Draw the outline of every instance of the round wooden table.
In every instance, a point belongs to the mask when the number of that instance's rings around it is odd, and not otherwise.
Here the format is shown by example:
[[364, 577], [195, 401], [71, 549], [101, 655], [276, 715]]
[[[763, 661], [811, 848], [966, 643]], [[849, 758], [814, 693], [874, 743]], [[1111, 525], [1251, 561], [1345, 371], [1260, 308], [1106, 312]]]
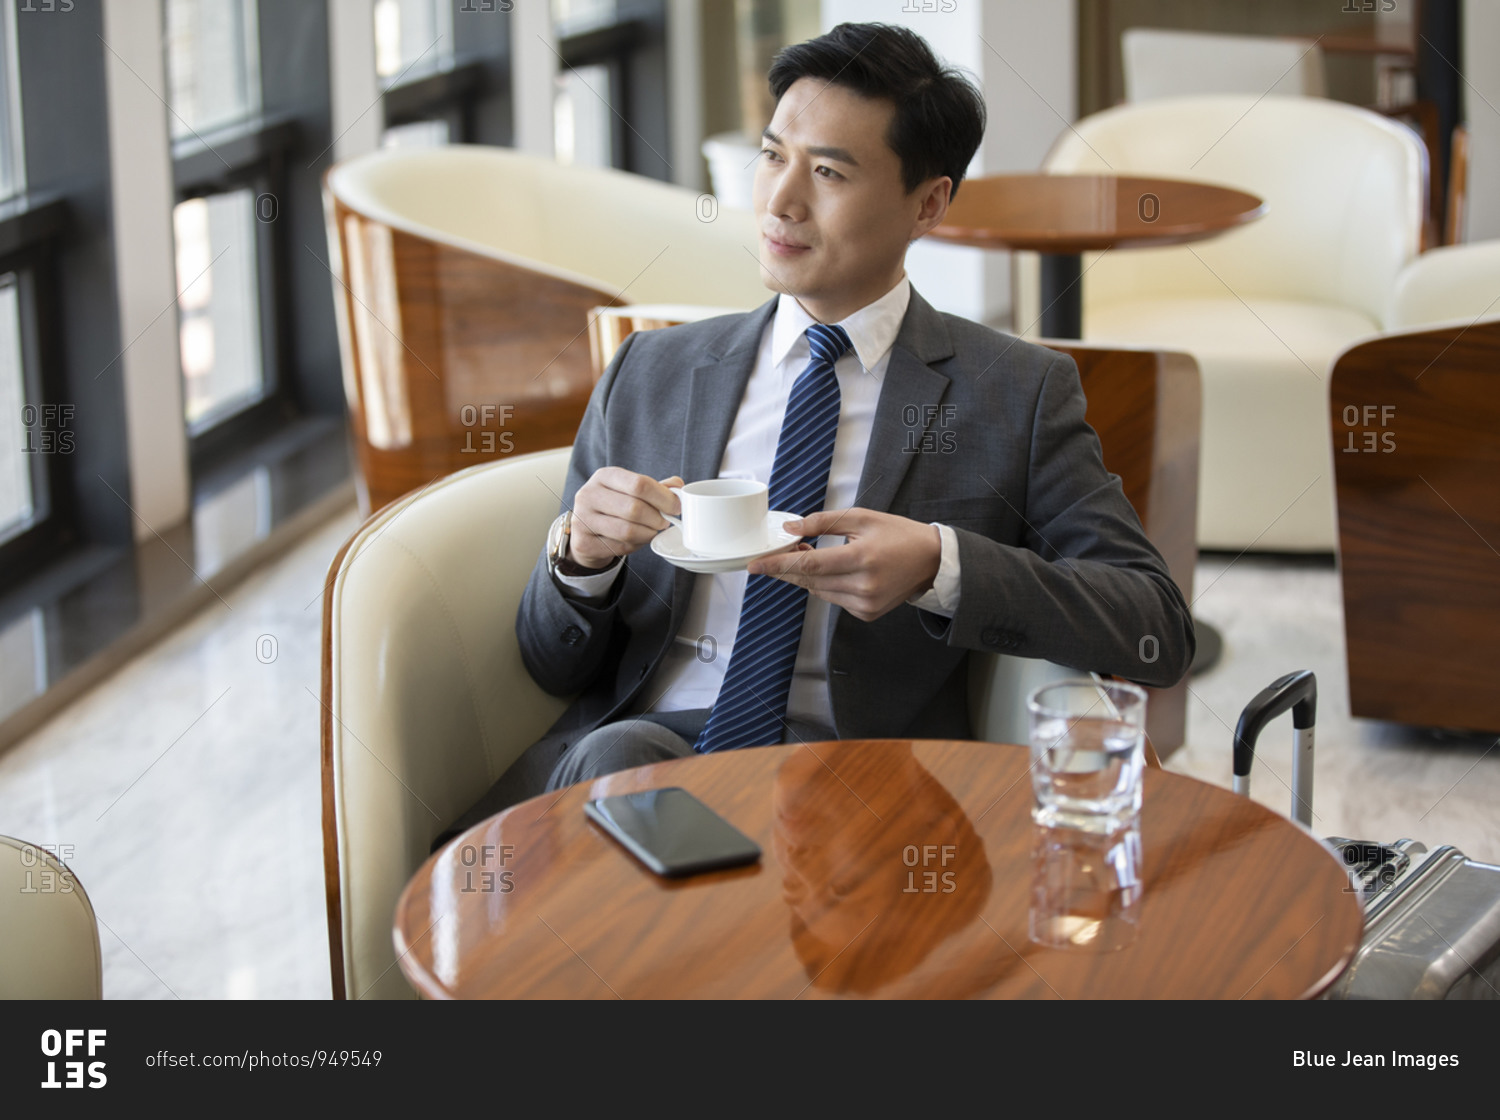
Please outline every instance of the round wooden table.
[[[1112, 838], [1093, 850], [1033, 825], [1027, 749], [972, 742], [873, 740], [740, 750], [626, 771], [520, 804], [458, 837], [424, 864], [398, 900], [394, 937], [401, 968], [416, 990], [428, 997], [660, 998], [689, 997], [1295, 998], [1315, 996], [1332, 983], [1352, 959], [1363, 930], [1363, 912], [1335, 855], [1307, 833], [1251, 800], [1185, 777], [1148, 768], [1137, 849]], [[673, 785], [683, 786], [759, 843], [765, 852], [757, 865], [675, 880], [658, 879], [585, 818], [588, 798]]]
[[1041, 252], [1042, 336], [1054, 338], [1081, 338], [1081, 254], [1085, 251], [1178, 244], [1201, 240], [1263, 216], [1267, 205], [1253, 194], [1209, 184], [1168, 179], [1103, 175], [1013, 174], [964, 180], [944, 222], [928, 235], [936, 239], [974, 247]]

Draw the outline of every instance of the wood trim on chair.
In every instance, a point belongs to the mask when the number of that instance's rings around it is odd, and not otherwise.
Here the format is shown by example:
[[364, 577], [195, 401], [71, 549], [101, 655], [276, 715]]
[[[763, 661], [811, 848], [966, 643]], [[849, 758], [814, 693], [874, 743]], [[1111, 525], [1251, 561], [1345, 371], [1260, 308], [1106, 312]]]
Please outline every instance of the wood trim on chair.
[[325, 171], [324, 193], [345, 391], [366, 513], [436, 479], [487, 460], [571, 445], [593, 387], [588, 338], [590, 307], [626, 302], [607, 291], [417, 235], [359, 212], [332, 193]]
[[1443, 245], [1459, 244], [1464, 237], [1468, 202], [1468, 177], [1470, 136], [1468, 126], [1461, 123], [1453, 129], [1449, 158], [1450, 162]]
[[320, 764], [326, 912], [328, 927], [332, 998], [339, 1001], [348, 998], [345, 980], [341, 886], [341, 871], [333, 761], [333, 717], [332, 622], [334, 590], [348, 550], [364, 532], [373, 517], [365, 520], [341, 546], [330, 564], [323, 592], [320, 668]]
[[[349, 999], [346, 989], [343, 944], [342, 883], [335, 782], [333, 764], [333, 720], [332, 620], [335, 589], [349, 551], [375, 522], [389, 516], [385, 510], [378, 510], [366, 517], [344, 542], [331, 562], [323, 589], [320, 665], [320, 766], [325, 892], [333, 999]], [[392, 504], [421, 492], [422, 486], [399, 496]]]
[[1494, 550], [1500, 533], [1500, 319], [1385, 335], [1353, 346], [1336, 360], [1330, 379], [1331, 422], [1350, 709], [1352, 715], [1413, 725], [1500, 732], [1500, 685], [1493, 668], [1500, 659], [1500, 565]]

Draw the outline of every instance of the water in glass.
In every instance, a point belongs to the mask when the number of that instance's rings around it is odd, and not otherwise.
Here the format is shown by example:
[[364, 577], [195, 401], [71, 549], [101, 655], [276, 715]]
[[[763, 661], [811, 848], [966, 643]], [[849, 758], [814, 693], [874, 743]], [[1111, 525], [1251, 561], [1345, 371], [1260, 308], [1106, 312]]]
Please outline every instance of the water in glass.
[[1033, 815], [1039, 825], [1083, 828], [1092, 831], [1114, 831], [1136, 816], [1141, 806], [1141, 771], [1143, 764], [1143, 730], [1126, 722], [1103, 718], [1061, 716], [1039, 720], [1033, 729], [1034, 787], [1037, 802]]

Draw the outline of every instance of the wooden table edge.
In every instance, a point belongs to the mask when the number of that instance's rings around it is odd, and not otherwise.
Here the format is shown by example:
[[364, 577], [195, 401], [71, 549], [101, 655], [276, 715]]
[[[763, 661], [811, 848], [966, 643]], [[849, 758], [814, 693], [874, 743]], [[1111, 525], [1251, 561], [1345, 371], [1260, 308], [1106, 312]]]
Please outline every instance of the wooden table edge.
[[[403, 975], [421, 998], [450, 1001], [468, 998], [449, 990], [434, 976], [419, 966], [411, 951], [428, 935], [441, 919], [432, 922], [414, 942], [407, 944], [400, 919], [412, 891], [440, 856], [469, 837], [491, 827], [493, 823], [544, 800], [551, 800], [548, 812], [574, 792], [591, 786], [600, 779], [595, 778], [571, 785], [560, 791], [549, 791], [513, 805], [473, 825], [430, 854], [410, 876], [399, 894], [393, 917], [392, 934], [398, 965]], [[1313, 1000], [1324, 996], [1352, 965], [1362, 942], [1363, 921], [1359, 935], [1347, 942], [1337, 959], [1323, 975], [1292, 999]], [[1324, 839], [1267, 807], [1247, 798], [1247, 802], [1285, 824], [1289, 824], [1337, 858]], [[996, 744], [983, 740], [920, 740], [895, 738], [884, 740], [864, 740], [868, 742], [935, 743], [969, 743], [1027, 749], [1023, 744]], [[1159, 774], [1199, 784], [1232, 795], [1232, 791], [1220, 785], [1158, 767]], [[799, 744], [780, 744], [776, 749], [833, 745], [841, 740]], [[516, 996], [499, 998], [533, 999], [562, 998], [541, 996]], [[629, 769], [643, 771], [664, 764], [655, 763]]]

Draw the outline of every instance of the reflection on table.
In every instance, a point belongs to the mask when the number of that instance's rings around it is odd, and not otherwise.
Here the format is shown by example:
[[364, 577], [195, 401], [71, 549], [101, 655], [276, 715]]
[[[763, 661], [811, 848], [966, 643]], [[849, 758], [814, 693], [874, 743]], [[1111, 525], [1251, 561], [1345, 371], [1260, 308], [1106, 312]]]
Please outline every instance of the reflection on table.
[[[990, 894], [992, 870], [981, 839], [953, 795], [922, 766], [907, 743], [881, 755], [839, 742], [825, 751], [793, 751], [778, 769], [772, 793], [773, 848], [782, 873], [783, 896], [790, 913], [791, 943], [813, 986], [837, 994], [923, 995], [938, 998], [961, 998], [975, 993], [995, 981], [996, 954], [982, 941], [972, 941], [960, 962], [944, 958], [941, 969], [928, 976], [921, 970], [938, 946], [975, 922]], [[844, 804], [854, 788], [875, 790], [861, 812], [849, 812]]]
[[1033, 877], [1029, 927], [1030, 941], [1054, 949], [1099, 952], [1110, 952], [1129, 947], [1136, 940], [1144, 890], [1139, 822], [1114, 833], [1102, 834], [1069, 829], [1035, 827], [1032, 851]]
[[[823, 742], [725, 752], [625, 771], [517, 806], [463, 834], [426, 863], [408, 885], [395, 910], [395, 939], [401, 971], [428, 997], [651, 998], [977, 997], [994, 998], [1297, 998], [1319, 994], [1343, 971], [1358, 945], [1364, 916], [1339, 862], [1315, 839], [1258, 803], [1157, 768], [1145, 773], [1139, 836], [1095, 841], [1053, 835], [1040, 840], [1033, 819], [1027, 748], [1001, 744], [897, 739]], [[673, 785], [684, 787], [763, 847], [760, 864], [673, 880], [654, 876], [583, 815], [586, 799]]]

